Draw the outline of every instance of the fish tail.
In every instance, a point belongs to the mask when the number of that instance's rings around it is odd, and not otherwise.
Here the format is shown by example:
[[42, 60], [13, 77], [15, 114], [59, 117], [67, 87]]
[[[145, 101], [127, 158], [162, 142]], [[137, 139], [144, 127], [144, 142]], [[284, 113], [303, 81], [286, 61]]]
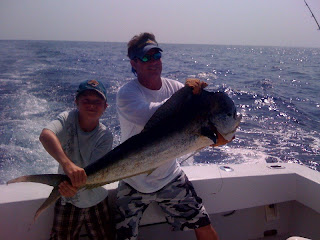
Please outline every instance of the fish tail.
[[44, 210], [45, 210], [52, 204], [61, 197], [61, 195], [59, 191], [59, 185], [62, 181], [67, 180], [69, 179], [66, 175], [58, 174], [43, 174], [41, 175], [32, 175], [22, 176], [11, 180], [7, 182], [7, 184], [23, 182], [31, 182], [40, 183], [52, 186], [54, 187], [52, 191], [49, 196], [36, 212], [35, 214], [33, 224]]
[[59, 185], [62, 181], [66, 180], [69, 178], [65, 175], [59, 174], [42, 174], [40, 175], [32, 175], [22, 176], [11, 180], [6, 183], [8, 184], [22, 182], [31, 182], [40, 183], [48, 185], [55, 187]]
[[61, 197], [61, 195], [59, 191], [59, 185], [62, 181], [67, 180], [69, 179], [66, 175], [58, 174], [43, 174], [41, 175], [32, 175], [22, 176], [11, 180], [7, 182], [7, 184], [23, 182], [31, 182], [40, 183], [52, 186], [54, 187], [52, 191], [49, 196], [36, 212], [35, 214], [33, 224], [44, 210], [45, 210], [52, 204]]
[[57, 186], [55, 187], [54, 187], [48, 198], [45, 201], [39, 208], [36, 212], [34, 218], [34, 223], [36, 220], [44, 210], [46, 210], [49, 206], [57, 201], [61, 196], [60, 192], [59, 191], [59, 187]]

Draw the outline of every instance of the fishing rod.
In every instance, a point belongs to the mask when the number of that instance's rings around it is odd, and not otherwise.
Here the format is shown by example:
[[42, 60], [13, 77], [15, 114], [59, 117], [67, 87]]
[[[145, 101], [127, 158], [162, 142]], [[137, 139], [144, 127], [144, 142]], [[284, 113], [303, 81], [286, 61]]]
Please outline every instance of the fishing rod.
[[318, 26], [318, 30], [320, 30], [320, 26], [318, 22], [310, 8], [306, 1], [307, 0], [304, 0], [305, 3], [311, 13], [311, 14], [315, 21]]

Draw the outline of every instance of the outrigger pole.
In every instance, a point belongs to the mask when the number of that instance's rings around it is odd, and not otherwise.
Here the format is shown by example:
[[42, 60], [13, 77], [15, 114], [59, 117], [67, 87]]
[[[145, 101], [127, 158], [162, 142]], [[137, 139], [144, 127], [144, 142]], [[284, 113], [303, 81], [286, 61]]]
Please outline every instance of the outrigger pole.
[[318, 22], [310, 8], [306, 1], [307, 0], [304, 0], [305, 3], [311, 13], [313, 18], [314, 18], [315, 21], [318, 26], [318, 30], [320, 30], [320, 26]]

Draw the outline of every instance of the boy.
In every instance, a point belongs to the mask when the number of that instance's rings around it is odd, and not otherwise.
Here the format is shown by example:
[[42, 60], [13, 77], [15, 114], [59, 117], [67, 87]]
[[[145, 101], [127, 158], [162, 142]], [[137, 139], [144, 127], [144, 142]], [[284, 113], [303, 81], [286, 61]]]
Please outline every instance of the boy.
[[62, 196], [56, 203], [54, 213], [54, 221], [50, 236], [50, 239], [78, 239], [81, 227], [85, 225], [90, 239], [113, 239], [114, 230], [112, 232], [109, 216], [107, 202], [107, 190], [101, 187], [92, 189], [82, 189], [78, 192], [79, 187], [85, 184], [87, 177], [83, 168], [102, 157], [112, 148], [113, 138], [112, 134], [99, 120], [107, 107], [106, 89], [100, 81], [93, 80], [81, 82], [77, 91], [75, 101], [77, 108], [69, 112], [63, 112], [47, 126], [42, 131], [39, 139], [46, 150], [59, 164], [58, 173], [64, 173], [70, 178], [72, 185], [65, 181], [59, 185], [59, 190]]

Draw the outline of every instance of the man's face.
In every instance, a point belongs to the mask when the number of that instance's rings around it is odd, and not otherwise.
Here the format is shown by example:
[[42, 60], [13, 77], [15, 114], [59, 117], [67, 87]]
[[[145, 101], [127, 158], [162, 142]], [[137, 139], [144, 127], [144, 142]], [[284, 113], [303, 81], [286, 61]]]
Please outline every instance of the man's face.
[[131, 60], [131, 64], [134, 69], [136, 70], [138, 77], [150, 78], [159, 77], [160, 77], [162, 70], [162, 63], [161, 58], [156, 60], [152, 57], [154, 54], [159, 52], [159, 50], [155, 49], [151, 49], [145, 54], [151, 56], [150, 60], [146, 62], [144, 62], [139, 59], [137, 59]]
[[97, 120], [101, 117], [107, 106], [106, 102], [96, 91], [92, 90], [86, 90], [85, 92], [80, 95], [76, 101], [77, 107], [81, 115], [91, 119]]

